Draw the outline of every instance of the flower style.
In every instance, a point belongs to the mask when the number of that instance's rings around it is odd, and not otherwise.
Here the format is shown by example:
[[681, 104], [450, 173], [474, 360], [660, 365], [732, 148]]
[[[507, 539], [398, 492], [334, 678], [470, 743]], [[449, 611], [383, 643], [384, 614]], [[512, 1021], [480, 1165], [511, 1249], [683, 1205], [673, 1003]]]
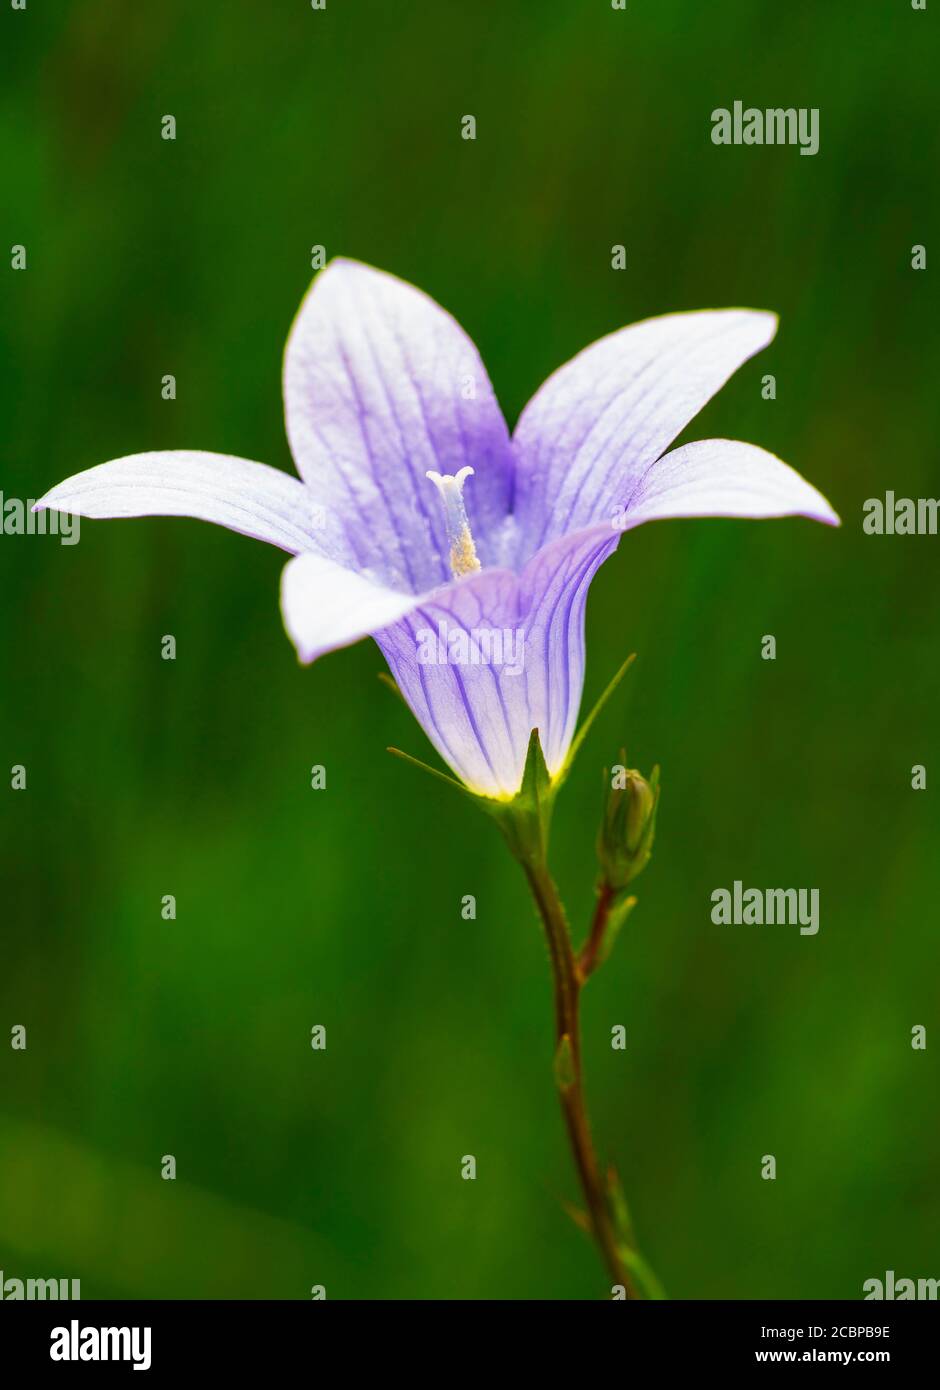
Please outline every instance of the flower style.
[[750, 443], [712, 439], [664, 451], [736, 369], [772, 340], [778, 320], [770, 313], [739, 309], [669, 314], [623, 328], [589, 346], [548, 378], [525, 408], [511, 438], [478, 352], [454, 319], [420, 290], [361, 263], [337, 258], [313, 280], [288, 337], [283, 375], [286, 430], [301, 481], [263, 464], [197, 450], [141, 453], [98, 465], [65, 480], [36, 504], [89, 518], [188, 515], [264, 540], [290, 553], [280, 589], [284, 622], [303, 663], [372, 634], [383, 652], [407, 703], [444, 760], [472, 791], [491, 798], [510, 799], [521, 785], [530, 733], [536, 727], [551, 777], [561, 774], [574, 734], [584, 677], [584, 612], [591, 579], [627, 530], [652, 519], [704, 516], [772, 517], [796, 514], [837, 526], [838, 518], [823, 496], [787, 464]]

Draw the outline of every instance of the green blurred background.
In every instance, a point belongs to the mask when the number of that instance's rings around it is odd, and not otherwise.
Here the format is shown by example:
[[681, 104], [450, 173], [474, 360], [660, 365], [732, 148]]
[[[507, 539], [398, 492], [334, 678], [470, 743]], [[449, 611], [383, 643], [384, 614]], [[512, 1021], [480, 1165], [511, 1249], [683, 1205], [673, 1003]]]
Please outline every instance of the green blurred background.
[[[794, 464], [828, 495], [846, 522], [839, 533], [803, 521], [658, 523], [629, 534], [595, 583], [588, 609], [588, 701], [630, 650], [640, 659], [592, 735], [556, 812], [555, 869], [580, 929], [590, 911], [601, 769], [625, 742], [633, 765], [664, 767], [659, 843], [627, 933], [584, 999], [588, 1085], [599, 1145], [618, 1160], [646, 1252], [674, 1297], [860, 1297], [867, 1277], [938, 1275], [937, 957], [937, 538], [863, 536], [861, 503], [870, 496], [937, 494], [938, 351], [930, 275], [911, 270], [911, 245], [936, 241], [938, 136], [926, 118], [935, 92], [937, 16], [898, 0], [772, 4], [772, 0], [540, 3], [291, 2], [31, 1], [23, 14], [2, 8], [1, 485], [7, 497], [34, 497], [71, 472], [132, 451], [188, 445], [290, 466], [278, 386], [283, 340], [310, 277], [310, 246], [361, 258], [419, 284], [456, 315], [478, 343], [510, 423], [547, 372], [602, 333], [653, 313], [743, 304], [779, 311], [780, 337], [697, 418], [686, 437], [729, 435], [762, 444]], [[551, 1006], [547, 961], [521, 876], [483, 816], [384, 752], [389, 743], [433, 757], [412, 717], [375, 679], [382, 659], [369, 641], [301, 670], [278, 617], [279, 552], [194, 521], [85, 522], [80, 543], [2, 534], [0, 1057], [0, 1267], [10, 1276], [80, 1277], [83, 1297], [267, 1297], [438, 1298], [603, 1298], [607, 1285], [591, 1246], [561, 1210], [577, 1194], [551, 1082]], [[710, 111], [734, 103], [820, 107], [821, 152], [712, 146]], [[820, 889], [821, 930], [712, 926], [709, 894], [733, 883]], [[9, 766], [27, 765], [28, 790], [9, 791]], [[12, 244], [28, 246], [27, 272], [8, 269]], [[311, 764], [327, 765], [327, 791], [309, 790]], [[178, 660], [160, 660], [162, 634], [176, 634]], [[478, 1157], [477, 1182], [458, 1175], [464, 1153]], [[627, 1026], [627, 1052], [610, 1050], [613, 1024]], [[777, 661], [760, 660], [761, 636], [777, 636]], [[928, 766], [928, 790], [910, 790], [915, 763]], [[176, 143], [159, 139], [165, 113], [178, 119]], [[177, 1156], [178, 1181], [159, 1178], [165, 1153]], [[165, 372], [177, 375], [178, 400], [160, 399]], [[761, 400], [763, 373], [777, 375], [777, 400]], [[313, 1024], [326, 1025], [327, 1051], [310, 1050]], [[476, 143], [459, 139], [465, 113], [478, 120]], [[928, 1026], [927, 1051], [911, 1050], [913, 1025]], [[613, 244], [627, 246], [627, 270], [610, 269]], [[776, 1182], [759, 1177], [765, 1153], [778, 1161]], [[177, 921], [160, 919], [167, 893], [178, 897]], [[465, 893], [477, 897], [477, 921], [459, 915]], [[25, 1053], [2, 1040], [26, 1024]]]

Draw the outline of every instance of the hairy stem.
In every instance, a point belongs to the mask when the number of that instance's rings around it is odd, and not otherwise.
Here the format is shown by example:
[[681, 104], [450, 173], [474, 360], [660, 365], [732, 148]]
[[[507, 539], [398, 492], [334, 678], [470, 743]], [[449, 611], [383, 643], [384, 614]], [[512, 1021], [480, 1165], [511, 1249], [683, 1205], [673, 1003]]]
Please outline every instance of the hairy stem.
[[[593, 1143], [584, 1095], [579, 1009], [580, 993], [587, 974], [574, 954], [562, 904], [546, 864], [526, 863], [525, 871], [545, 929], [554, 982], [556, 1058], [566, 1053], [564, 1069], [556, 1068], [559, 1093], [569, 1139], [590, 1219], [591, 1229], [611, 1278], [625, 1289], [627, 1298], [636, 1299], [642, 1296], [632, 1276], [624, 1264], [613, 1223], [606, 1185]], [[593, 965], [596, 960], [596, 945], [589, 958]], [[585, 950], [590, 947], [595, 933], [593, 929]], [[605, 920], [609, 902], [605, 906], [603, 916]], [[597, 930], [602, 934], [603, 920]]]
[[599, 962], [599, 953], [604, 938], [611, 907], [617, 893], [605, 879], [599, 885], [597, 903], [589, 935], [577, 959], [578, 971], [583, 982], [593, 973]]

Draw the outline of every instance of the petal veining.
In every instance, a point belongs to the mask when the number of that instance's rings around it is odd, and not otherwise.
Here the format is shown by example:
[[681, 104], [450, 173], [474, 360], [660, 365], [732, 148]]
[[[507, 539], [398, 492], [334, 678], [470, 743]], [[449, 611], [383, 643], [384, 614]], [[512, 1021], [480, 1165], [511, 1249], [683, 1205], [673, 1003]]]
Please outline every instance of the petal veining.
[[356, 521], [356, 562], [396, 588], [418, 593], [450, 579], [449, 549], [441, 507], [425, 477], [429, 470], [452, 475], [471, 465], [476, 477], [467, 507], [483, 565], [496, 563], [495, 546], [508, 509], [512, 483], [511, 448], [505, 423], [477, 349], [453, 318], [424, 293], [400, 280], [354, 261], [334, 260], [317, 276], [299, 311], [288, 340], [284, 366], [284, 400], [289, 440], [300, 475], [338, 511]]

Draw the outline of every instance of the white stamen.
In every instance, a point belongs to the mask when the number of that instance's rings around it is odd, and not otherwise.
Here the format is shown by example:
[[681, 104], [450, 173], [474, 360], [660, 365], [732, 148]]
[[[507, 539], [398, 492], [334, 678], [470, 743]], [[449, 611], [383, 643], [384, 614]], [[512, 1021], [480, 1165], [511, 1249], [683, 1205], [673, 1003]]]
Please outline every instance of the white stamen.
[[466, 465], [454, 475], [442, 475], [432, 470], [427, 471], [426, 477], [435, 484], [443, 501], [445, 525], [450, 550], [449, 559], [452, 572], [456, 579], [480, 571], [481, 567], [475, 548], [463, 499], [463, 486], [466, 478], [474, 475], [474, 469]]

